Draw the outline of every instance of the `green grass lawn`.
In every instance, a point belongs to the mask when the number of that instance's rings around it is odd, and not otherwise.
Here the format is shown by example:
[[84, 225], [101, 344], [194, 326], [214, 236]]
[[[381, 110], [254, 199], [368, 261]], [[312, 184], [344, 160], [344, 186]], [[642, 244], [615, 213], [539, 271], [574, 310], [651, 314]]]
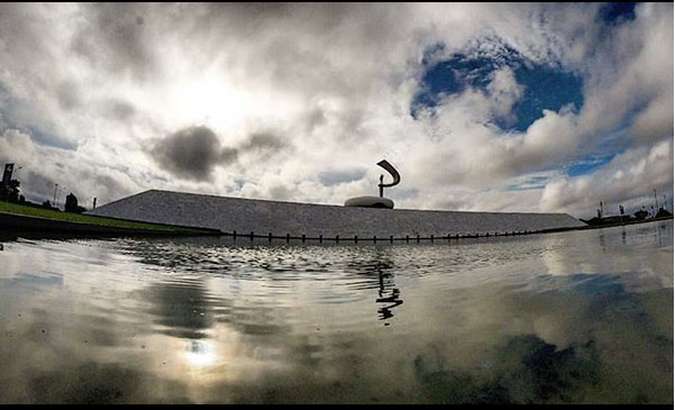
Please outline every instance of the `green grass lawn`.
[[57, 221], [95, 225], [128, 229], [135, 229], [146, 230], [165, 233], [205, 233], [206, 230], [175, 227], [167, 225], [144, 223], [110, 218], [59, 211], [22, 205], [3, 201], [0, 201], [0, 213], [42, 218]]

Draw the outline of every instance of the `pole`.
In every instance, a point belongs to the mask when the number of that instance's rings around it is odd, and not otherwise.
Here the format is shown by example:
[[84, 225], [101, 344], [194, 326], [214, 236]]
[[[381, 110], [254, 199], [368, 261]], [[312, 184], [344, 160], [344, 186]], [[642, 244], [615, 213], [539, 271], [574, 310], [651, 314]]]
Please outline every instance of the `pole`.
[[57, 182], [55, 185], [55, 187], [53, 199], [53, 202], [55, 205], [56, 201], [56, 197], [58, 186]]

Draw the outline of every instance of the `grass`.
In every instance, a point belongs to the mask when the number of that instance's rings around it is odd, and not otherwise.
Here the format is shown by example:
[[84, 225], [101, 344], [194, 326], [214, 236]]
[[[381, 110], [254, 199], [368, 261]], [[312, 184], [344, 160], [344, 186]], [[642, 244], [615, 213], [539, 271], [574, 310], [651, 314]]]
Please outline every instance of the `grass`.
[[113, 227], [123, 229], [151, 231], [161, 233], [174, 233], [178, 234], [197, 233], [204, 233], [208, 231], [197, 228], [185, 228], [167, 225], [137, 222], [119, 219], [65, 212], [35, 207], [0, 201], [0, 213], [40, 218], [49, 220], [83, 224], [95, 225], [105, 227]]

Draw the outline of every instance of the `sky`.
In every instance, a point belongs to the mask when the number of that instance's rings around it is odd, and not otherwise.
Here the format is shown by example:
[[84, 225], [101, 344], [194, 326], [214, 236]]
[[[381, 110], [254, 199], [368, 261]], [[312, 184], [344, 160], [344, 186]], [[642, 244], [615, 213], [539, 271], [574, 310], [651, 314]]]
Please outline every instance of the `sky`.
[[59, 203], [72, 191], [87, 208], [95, 196], [101, 204], [152, 188], [239, 197], [341, 205], [352, 196], [378, 195], [377, 180], [384, 171], [375, 164], [385, 158], [399, 170], [402, 183], [384, 191], [401, 208], [520, 212], [566, 212], [577, 217], [592, 217], [603, 200], [608, 213], [617, 213], [619, 203], [632, 212], [666, 196], [671, 210], [673, 187], [673, 4], [531, 3], [299, 4], [0, 4], [0, 162], [15, 162], [23, 194], [34, 202], [53, 198], [57, 183]]

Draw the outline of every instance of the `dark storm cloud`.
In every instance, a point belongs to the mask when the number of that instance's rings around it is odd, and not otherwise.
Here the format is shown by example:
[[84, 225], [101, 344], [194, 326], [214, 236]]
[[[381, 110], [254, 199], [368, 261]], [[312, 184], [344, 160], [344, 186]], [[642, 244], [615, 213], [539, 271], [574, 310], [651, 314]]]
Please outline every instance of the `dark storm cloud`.
[[214, 132], [205, 126], [196, 126], [180, 130], [157, 142], [151, 150], [151, 154], [158, 164], [166, 170], [179, 177], [196, 180], [210, 180], [213, 167], [222, 160], [220, 153], [220, 143]]
[[235, 162], [243, 155], [252, 155], [256, 158], [263, 159], [268, 159], [276, 153], [287, 148], [287, 144], [279, 137], [272, 133], [266, 132], [253, 133], [242, 143], [235, 147], [222, 147], [217, 136], [210, 128], [203, 126], [193, 126], [178, 131], [156, 142], [149, 152], [155, 161], [163, 168], [178, 177], [200, 181], [210, 181], [215, 166], [226, 166]]

